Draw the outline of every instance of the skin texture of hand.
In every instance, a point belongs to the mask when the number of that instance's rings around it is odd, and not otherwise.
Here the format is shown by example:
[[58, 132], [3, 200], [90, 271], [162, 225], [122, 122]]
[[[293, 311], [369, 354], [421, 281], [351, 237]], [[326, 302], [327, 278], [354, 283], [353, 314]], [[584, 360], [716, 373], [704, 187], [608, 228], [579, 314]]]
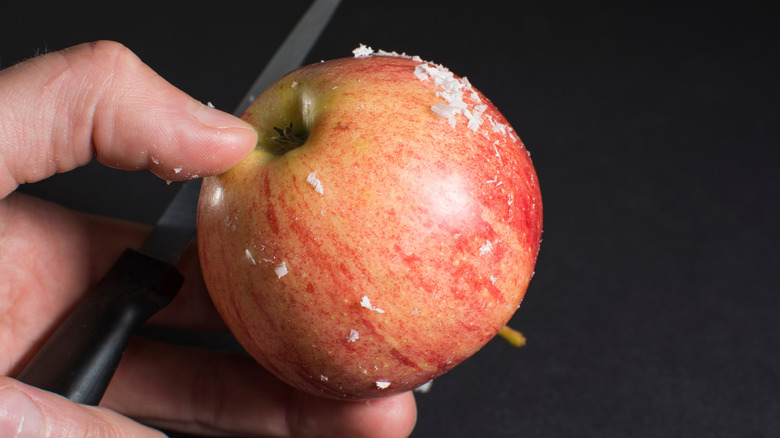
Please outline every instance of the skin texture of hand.
[[[63, 317], [97, 281], [126, 247], [138, 248], [149, 231], [146, 226], [74, 212], [50, 203], [12, 192], [20, 184], [37, 181], [85, 164], [95, 158], [105, 165], [126, 170], [148, 170], [169, 181], [221, 173], [239, 162], [256, 144], [256, 131], [239, 119], [199, 103], [162, 79], [122, 45], [106, 41], [82, 45], [38, 57], [0, 71], [0, 436], [163, 436], [146, 425], [207, 435], [278, 436], [401, 437], [411, 433], [417, 414], [411, 393], [369, 402], [338, 402], [305, 395], [285, 385], [244, 355], [170, 345], [143, 339], [133, 339], [99, 408], [80, 405], [13, 379]], [[188, 280], [172, 304], [153, 317], [154, 324], [191, 329], [226, 330], [205, 293], [194, 245], [177, 266]]]

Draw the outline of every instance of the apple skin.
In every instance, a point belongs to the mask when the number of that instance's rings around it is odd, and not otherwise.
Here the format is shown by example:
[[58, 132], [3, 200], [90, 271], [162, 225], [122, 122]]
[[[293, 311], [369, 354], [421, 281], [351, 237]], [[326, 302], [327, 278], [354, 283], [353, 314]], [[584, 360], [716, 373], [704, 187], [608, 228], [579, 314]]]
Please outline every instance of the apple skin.
[[[432, 77], [420, 79], [414, 69], [423, 62], [403, 57], [374, 55], [332, 60], [303, 67], [284, 76], [256, 99], [242, 118], [257, 128], [260, 140], [255, 151], [231, 171], [204, 180], [199, 207], [198, 242], [204, 278], [215, 305], [236, 338], [258, 362], [282, 380], [305, 392], [336, 399], [371, 399], [410, 390], [450, 370], [484, 346], [518, 309], [533, 273], [542, 233], [542, 202], [536, 173], [525, 147], [496, 107], [473, 87], [462, 92], [469, 109], [483, 110], [481, 126], [471, 130], [464, 114], [454, 116], [455, 127], [431, 108], [444, 102]], [[271, 138], [291, 123], [295, 134], [308, 137], [303, 145], [283, 153]]]

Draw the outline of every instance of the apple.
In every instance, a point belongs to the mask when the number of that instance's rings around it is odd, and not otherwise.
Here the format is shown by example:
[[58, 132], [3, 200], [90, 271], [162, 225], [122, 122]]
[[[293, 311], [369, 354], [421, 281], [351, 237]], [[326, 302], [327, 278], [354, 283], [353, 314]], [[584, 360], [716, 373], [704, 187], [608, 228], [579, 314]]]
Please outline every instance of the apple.
[[241, 117], [259, 131], [258, 146], [243, 162], [224, 174], [204, 180], [199, 203], [198, 242], [204, 278], [215, 305], [236, 338], [256, 360], [282, 380], [309, 393], [337, 399], [370, 399], [413, 389], [441, 375], [479, 350], [505, 325], [519, 307], [533, 273], [542, 231], [542, 202], [536, 173], [525, 147], [500, 111], [465, 79], [441, 66], [402, 54], [379, 52], [361, 46], [352, 57], [316, 63], [290, 72], [264, 91]]

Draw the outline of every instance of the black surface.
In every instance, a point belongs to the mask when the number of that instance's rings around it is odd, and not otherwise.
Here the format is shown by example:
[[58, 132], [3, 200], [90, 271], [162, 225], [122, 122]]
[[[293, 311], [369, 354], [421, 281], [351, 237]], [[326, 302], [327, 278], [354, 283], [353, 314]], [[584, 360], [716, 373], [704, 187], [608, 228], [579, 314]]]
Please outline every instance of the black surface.
[[[534, 1], [517, 3], [488, 0], [466, 3], [406, 1], [374, 3], [346, 0], [309, 60], [347, 56], [360, 43], [422, 56], [467, 77], [502, 110], [531, 151], [541, 182], [545, 212], [545, 234], [535, 276], [524, 303], [511, 323], [528, 337], [528, 346], [517, 351], [498, 340], [434, 383], [431, 393], [418, 395], [419, 419], [414, 437], [725, 436], [780, 436], [780, 360], [778, 220], [780, 141], [776, 21], [765, 3], [619, 2]], [[229, 111], [309, 2], [252, 2], [248, 8], [164, 11], [105, 9], [31, 9], [2, 17], [0, 55], [4, 66], [37, 53], [100, 38], [122, 41], [169, 81], [199, 99]], [[172, 194], [171, 188], [144, 173], [129, 174], [91, 165], [52, 180], [20, 189], [79, 209], [153, 223]]]

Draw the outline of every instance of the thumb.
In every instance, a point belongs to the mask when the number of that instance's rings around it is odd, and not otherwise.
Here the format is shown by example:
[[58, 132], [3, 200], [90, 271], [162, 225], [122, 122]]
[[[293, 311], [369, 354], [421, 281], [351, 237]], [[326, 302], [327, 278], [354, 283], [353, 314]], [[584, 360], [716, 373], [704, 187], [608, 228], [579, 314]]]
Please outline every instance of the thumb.
[[161, 78], [128, 49], [119, 43], [102, 41], [76, 46], [19, 63], [0, 72], [0, 199], [9, 193], [19, 184], [37, 181], [59, 172], [64, 172], [89, 162], [94, 156], [105, 165], [128, 170], [148, 169], [166, 180], [180, 180], [221, 173], [238, 163], [256, 144], [257, 134], [250, 125], [231, 115], [202, 104]]
[[21, 438], [30, 437], [90, 436], [111, 437], [123, 436], [144, 437], [163, 437], [163, 434], [107, 409], [76, 404], [58, 395], [34, 388], [4, 376], [0, 376], [0, 436]]

